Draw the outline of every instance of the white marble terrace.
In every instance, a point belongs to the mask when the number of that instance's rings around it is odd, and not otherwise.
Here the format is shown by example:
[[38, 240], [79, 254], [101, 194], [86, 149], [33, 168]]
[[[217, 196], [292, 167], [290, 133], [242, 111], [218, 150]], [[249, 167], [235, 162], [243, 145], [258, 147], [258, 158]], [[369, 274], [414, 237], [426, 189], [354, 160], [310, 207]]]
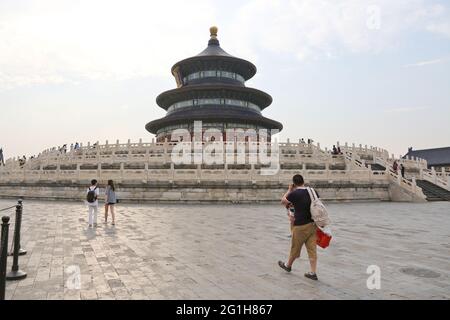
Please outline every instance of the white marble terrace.
[[[289, 183], [294, 174], [301, 173], [307, 181], [322, 181], [337, 182], [341, 181], [360, 182], [388, 181], [399, 185], [406, 190], [422, 196], [422, 190], [415, 184], [415, 179], [424, 179], [449, 190], [449, 173], [443, 172], [437, 173], [433, 170], [428, 170], [426, 161], [422, 159], [399, 159], [380, 148], [345, 143], [345, 145], [335, 144], [341, 148], [342, 155], [333, 155], [330, 150], [321, 148], [319, 143], [287, 142], [278, 144], [280, 169], [269, 175], [263, 173], [260, 165], [252, 164], [237, 166], [233, 164], [216, 164], [211, 166], [196, 164], [182, 166], [174, 165], [172, 158], [172, 150], [177, 143], [168, 141], [161, 143], [152, 142], [144, 143], [142, 139], [137, 142], [117, 143], [94, 144], [80, 145], [79, 149], [62, 152], [55, 148], [45, 150], [35, 158], [27, 160], [25, 164], [21, 164], [18, 158], [7, 159], [5, 167], [0, 167], [0, 183], [24, 182], [31, 183], [41, 181], [86, 181], [96, 177], [100, 181], [113, 179], [119, 182], [136, 181], [144, 183], [151, 181], [211, 181], [225, 182], [230, 181], [277, 181], [281, 183]], [[405, 165], [408, 181], [393, 171], [391, 166], [394, 160]], [[259, 144], [254, 142], [246, 143], [246, 159], [257, 154], [254, 150], [259, 150]], [[382, 165], [386, 170], [376, 171], [370, 170], [373, 164]], [[235, 156], [242, 154], [235, 146]], [[202, 143], [206, 146], [210, 143]]]

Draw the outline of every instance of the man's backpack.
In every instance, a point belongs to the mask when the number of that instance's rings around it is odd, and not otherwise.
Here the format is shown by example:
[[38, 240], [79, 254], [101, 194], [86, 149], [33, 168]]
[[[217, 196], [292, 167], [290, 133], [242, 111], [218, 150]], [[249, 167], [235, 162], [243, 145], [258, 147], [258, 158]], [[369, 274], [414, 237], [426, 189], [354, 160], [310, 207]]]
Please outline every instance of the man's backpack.
[[90, 188], [87, 194], [87, 202], [90, 203], [94, 203], [97, 199], [96, 193], [97, 187], [95, 187], [92, 191]]
[[324, 227], [330, 224], [330, 220], [328, 214], [328, 212], [325, 206], [319, 198], [318, 198], [316, 193], [314, 189], [308, 187], [307, 189], [311, 199], [311, 205], [310, 209], [312, 218], [316, 224], [316, 225], [320, 227]]

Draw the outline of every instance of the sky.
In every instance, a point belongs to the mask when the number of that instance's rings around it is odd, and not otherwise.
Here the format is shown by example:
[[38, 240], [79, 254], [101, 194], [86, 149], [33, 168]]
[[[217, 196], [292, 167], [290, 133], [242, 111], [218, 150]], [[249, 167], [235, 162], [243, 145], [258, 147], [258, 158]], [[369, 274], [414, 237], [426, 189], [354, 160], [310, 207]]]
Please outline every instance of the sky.
[[226, 0], [222, 1], [192, 0], [139, 1], [73, 0], [0, 0], [0, 145], [7, 157], [37, 154], [47, 148], [76, 142], [135, 141], [150, 141], [154, 137], [144, 129], [146, 123], [166, 114], [155, 102], [157, 94], [177, 87], [170, 70], [176, 62], [199, 53], [205, 48], [209, 39], [209, 27], [215, 25], [220, 29], [218, 35], [222, 48], [232, 55], [251, 61], [258, 67], [258, 74], [245, 85], [265, 91], [273, 97], [273, 104], [262, 113], [284, 124], [281, 140], [312, 139], [330, 148], [337, 141], [382, 147], [397, 155], [405, 154], [408, 147], [419, 149], [450, 146], [450, 1], [439, 0]]

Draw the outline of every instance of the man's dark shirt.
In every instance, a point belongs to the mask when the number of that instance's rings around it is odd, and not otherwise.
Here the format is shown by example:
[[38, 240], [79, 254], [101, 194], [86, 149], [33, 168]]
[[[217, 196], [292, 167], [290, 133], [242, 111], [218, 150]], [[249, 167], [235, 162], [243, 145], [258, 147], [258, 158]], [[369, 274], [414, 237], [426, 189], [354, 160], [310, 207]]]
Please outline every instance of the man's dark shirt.
[[[294, 218], [295, 218], [294, 225], [296, 226], [305, 225], [313, 222], [311, 215], [310, 209], [311, 203], [311, 199], [309, 195], [308, 190], [300, 188], [295, 190], [288, 194], [287, 200], [293, 204], [295, 209]], [[319, 196], [316, 191], [317, 196]]]

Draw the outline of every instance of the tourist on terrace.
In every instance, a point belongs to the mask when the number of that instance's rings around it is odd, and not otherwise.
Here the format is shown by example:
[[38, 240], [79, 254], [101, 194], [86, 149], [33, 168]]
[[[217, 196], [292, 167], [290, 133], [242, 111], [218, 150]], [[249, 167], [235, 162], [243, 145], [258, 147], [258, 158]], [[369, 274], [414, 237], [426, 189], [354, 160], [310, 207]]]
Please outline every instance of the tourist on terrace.
[[405, 168], [403, 164], [400, 164], [400, 167], [401, 175], [404, 179], [405, 177]]
[[115, 224], [115, 216], [114, 207], [117, 202], [114, 183], [113, 180], [108, 180], [108, 184], [105, 191], [105, 223], [107, 223], [108, 217], [108, 211], [109, 207], [111, 209], [112, 223], [113, 227]]
[[301, 250], [304, 244], [305, 245], [308, 253], [311, 271], [304, 276], [313, 280], [319, 280], [316, 273], [317, 265], [317, 251], [316, 244], [317, 240], [316, 235], [317, 227], [312, 219], [310, 210], [311, 200], [308, 190], [304, 187], [304, 178], [300, 175], [295, 175], [293, 178], [293, 185], [290, 186], [289, 191], [282, 199], [282, 205], [287, 208], [291, 205], [293, 205], [295, 209], [294, 216], [294, 225], [292, 231], [291, 249], [288, 262], [286, 263], [279, 261], [278, 263], [281, 268], [290, 273], [295, 260], [300, 257]]
[[338, 154], [341, 155], [342, 155], [341, 149], [339, 146], [337, 149]]
[[334, 155], [338, 155], [338, 151], [335, 145], [333, 145], [333, 149], [332, 154]]
[[398, 173], [398, 165], [397, 161], [394, 161], [393, 166], [393, 171], [396, 173]]
[[20, 159], [19, 160], [19, 166], [22, 168], [26, 163], [26, 157], [25, 155]]
[[0, 147], [0, 165], [6, 166], [5, 165], [3, 151], [2, 147], [1, 149]]
[[97, 179], [96, 181], [95, 179], [91, 181], [91, 185], [87, 190], [87, 200], [86, 202], [88, 206], [88, 219], [89, 227], [97, 227], [98, 202], [99, 190], [97, 184]]

